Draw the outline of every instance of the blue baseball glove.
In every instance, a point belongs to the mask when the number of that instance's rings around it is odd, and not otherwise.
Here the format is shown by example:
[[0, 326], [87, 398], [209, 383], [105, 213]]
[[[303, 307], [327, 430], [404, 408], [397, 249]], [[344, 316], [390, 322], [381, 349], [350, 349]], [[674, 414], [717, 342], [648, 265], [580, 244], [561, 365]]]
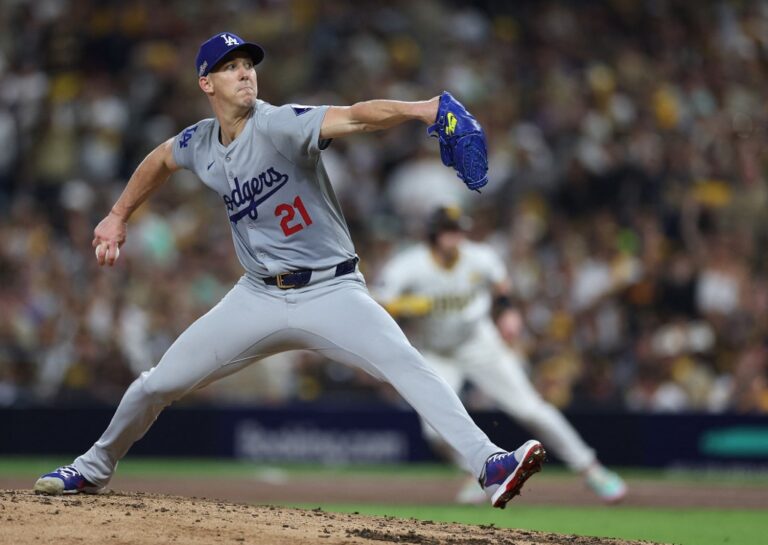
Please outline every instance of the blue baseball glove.
[[474, 117], [467, 111], [465, 107], [448, 92], [444, 91], [440, 96], [436, 122], [427, 129], [428, 135], [437, 137], [439, 142], [441, 159], [444, 164], [455, 169], [458, 176], [470, 190], [477, 190], [487, 184], [488, 180], [487, 174], [488, 166], [486, 138], [483, 129]]

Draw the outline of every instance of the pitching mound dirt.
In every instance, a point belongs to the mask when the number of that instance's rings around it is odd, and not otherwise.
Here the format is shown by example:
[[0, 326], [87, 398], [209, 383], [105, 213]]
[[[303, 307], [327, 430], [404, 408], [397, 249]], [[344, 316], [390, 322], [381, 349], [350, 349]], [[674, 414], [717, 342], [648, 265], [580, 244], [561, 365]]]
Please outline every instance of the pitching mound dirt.
[[0, 542], [19, 545], [54, 543], [58, 545], [76, 544], [81, 545], [112, 543], [136, 545], [171, 543], [198, 545], [217, 543], [263, 545], [313, 544], [332, 545], [374, 544], [383, 542], [428, 545], [641, 545], [636, 542], [465, 525], [369, 516], [328, 513], [319, 509], [307, 510], [269, 506], [256, 506], [205, 499], [135, 493], [112, 492], [108, 494], [46, 497], [35, 495], [28, 491], [0, 490]]

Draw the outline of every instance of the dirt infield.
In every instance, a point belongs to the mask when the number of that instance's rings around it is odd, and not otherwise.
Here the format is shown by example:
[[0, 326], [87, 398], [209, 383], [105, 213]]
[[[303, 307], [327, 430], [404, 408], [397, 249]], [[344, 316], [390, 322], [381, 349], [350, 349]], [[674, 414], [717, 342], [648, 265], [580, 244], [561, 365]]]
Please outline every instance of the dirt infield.
[[0, 537], [3, 543], [26, 545], [46, 543], [91, 545], [107, 543], [130, 545], [144, 545], [162, 543], [180, 543], [194, 545], [206, 545], [214, 543], [238, 543], [256, 545], [287, 545], [302, 544], [343, 545], [385, 543], [399, 543], [425, 545], [641, 545], [637, 542], [496, 528], [491, 526], [475, 526], [357, 515], [328, 513], [319, 509], [307, 510], [269, 506], [255, 506], [215, 500], [140, 493], [111, 493], [95, 496], [84, 495], [51, 497], [35, 495], [29, 491], [0, 490]]
[[[208, 544], [213, 543], [239, 543], [255, 545], [289, 544], [370, 544], [386, 542], [431, 545], [540, 545], [629, 545], [637, 542], [433, 522], [329, 513], [319, 510], [303, 510], [259, 504], [294, 503], [373, 503], [450, 504], [461, 479], [347, 475], [321, 476], [297, 476], [271, 471], [255, 471], [238, 479], [201, 477], [192, 480], [122, 477], [116, 475], [107, 494], [60, 497], [35, 496], [29, 489], [33, 480], [0, 478], [0, 513], [0, 542], [27, 545], [51, 542], [82, 545], [110, 543], [145, 545], [160, 543]], [[685, 483], [642, 480], [630, 483], [630, 493], [624, 503], [635, 506], [768, 508], [768, 498], [763, 487]], [[528, 483], [522, 497], [513, 501], [527, 504], [570, 505], [598, 504], [578, 479], [540, 476]]]

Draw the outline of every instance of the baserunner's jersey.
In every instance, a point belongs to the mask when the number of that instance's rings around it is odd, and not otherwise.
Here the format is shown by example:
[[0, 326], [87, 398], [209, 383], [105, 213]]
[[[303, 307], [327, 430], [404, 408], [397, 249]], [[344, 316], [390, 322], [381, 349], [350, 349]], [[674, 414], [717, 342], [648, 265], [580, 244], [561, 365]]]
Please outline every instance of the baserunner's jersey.
[[293, 105], [275, 106], [259, 100], [243, 131], [229, 146], [222, 145], [219, 138], [220, 124], [216, 119], [205, 119], [181, 131], [174, 139], [173, 155], [177, 164], [192, 171], [222, 198], [229, 220], [237, 255], [249, 277], [261, 278], [292, 270], [329, 268], [355, 256], [354, 247], [341, 209], [333, 191], [321, 158], [321, 152], [331, 141], [320, 139], [320, 129], [328, 106], [313, 107]]
[[488, 244], [463, 241], [459, 247], [459, 259], [449, 268], [442, 267], [434, 258], [428, 245], [418, 244], [395, 256], [383, 269], [374, 286], [374, 297], [388, 308], [397, 307], [398, 298], [405, 302], [402, 308], [411, 308], [415, 329], [411, 338], [418, 348], [442, 352], [450, 351], [466, 342], [475, 332], [476, 327], [482, 320], [489, 320], [492, 298], [492, 286], [504, 281], [506, 277], [506, 267], [500, 258]]

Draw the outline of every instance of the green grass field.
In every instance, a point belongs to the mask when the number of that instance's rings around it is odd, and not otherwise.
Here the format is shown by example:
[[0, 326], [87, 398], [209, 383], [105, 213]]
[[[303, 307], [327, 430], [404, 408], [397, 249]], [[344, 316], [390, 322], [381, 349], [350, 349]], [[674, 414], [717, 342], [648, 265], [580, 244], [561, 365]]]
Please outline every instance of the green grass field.
[[[329, 504], [291, 504], [300, 507], [313, 508], [320, 506], [327, 511], [381, 515], [446, 522], [455, 522], [573, 534], [641, 540], [682, 545], [762, 545], [768, 542], [768, 512], [760, 510], [660, 508], [643, 508], [626, 506], [596, 507], [531, 506], [516, 504], [503, 511], [471, 506]], [[233, 477], [255, 469], [253, 463], [212, 460], [167, 460], [130, 458], [120, 463], [120, 475], [141, 477], [154, 476], [186, 478], [195, 475], [210, 477]], [[455, 474], [455, 470], [440, 464], [416, 464], [401, 466], [350, 467], [282, 466], [278, 468], [292, 475], [330, 475], [342, 473], [407, 475], [415, 479]], [[679, 482], [708, 482], [763, 488], [768, 492], [768, 474], [702, 472], [666, 472], [643, 470], [624, 470], [623, 474], [634, 480], [645, 479]], [[27, 476], [31, 479], [72, 458], [15, 458], [0, 458], [0, 478]], [[557, 468], [550, 468], [538, 478], [554, 479], [565, 478], [566, 472]]]
[[[494, 525], [501, 528], [513, 528], [572, 534], [640, 540], [683, 545], [764, 545], [768, 537], [768, 514], [764, 511], [741, 511], [706, 509], [661, 509], [618, 507], [554, 507], [515, 505], [503, 511], [488, 509], [484, 507], [393, 505], [358, 505], [328, 504], [320, 506], [327, 511], [381, 515], [446, 522], [458, 522], [472, 524]], [[305, 504], [297, 506], [312, 507]]]

